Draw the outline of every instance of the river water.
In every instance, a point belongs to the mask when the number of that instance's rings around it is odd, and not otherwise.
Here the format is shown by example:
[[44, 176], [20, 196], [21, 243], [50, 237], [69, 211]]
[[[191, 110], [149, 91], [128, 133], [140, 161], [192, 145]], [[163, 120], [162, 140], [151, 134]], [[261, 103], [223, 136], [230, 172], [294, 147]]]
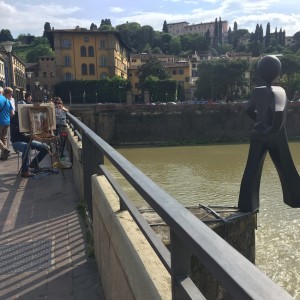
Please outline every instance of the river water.
[[[117, 149], [119, 152], [171, 195], [185, 206], [201, 204], [236, 206], [238, 202], [239, 189], [248, 153], [249, 144], [236, 144], [234, 145], [217, 145], [197, 146]], [[262, 175], [260, 195], [260, 209], [258, 215], [258, 229], [256, 233], [256, 266], [297, 299], [300, 299], [300, 209], [292, 209], [283, 203], [281, 187], [277, 172], [269, 156], [267, 155]], [[289, 143], [294, 161], [299, 173], [300, 167], [300, 142]], [[121, 177], [117, 178], [124, 187], [126, 192], [134, 201], [137, 206], [145, 206], [144, 202], [123, 182]]]

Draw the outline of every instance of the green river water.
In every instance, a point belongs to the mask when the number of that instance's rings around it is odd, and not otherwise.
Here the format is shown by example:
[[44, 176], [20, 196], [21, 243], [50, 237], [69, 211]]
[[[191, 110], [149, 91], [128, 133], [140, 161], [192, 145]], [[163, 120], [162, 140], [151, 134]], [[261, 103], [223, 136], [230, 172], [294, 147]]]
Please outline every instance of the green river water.
[[[217, 145], [149, 148], [135, 148], [117, 149], [120, 153], [178, 201], [186, 206], [201, 204], [236, 206], [238, 201], [239, 189], [248, 153], [249, 144], [236, 144], [232, 145]], [[260, 269], [297, 299], [300, 299], [300, 209], [293, 209], [283, 204], [281, 186], [277, 172], [269, 156], [268, 155], [264, 165], [262, 177], [260, 195], [260, 209], [258, 215], [258, 229], [256, 233], [256, 265]], [[142, 206], [146, 205], [131, 189], [117, 173], [113, 171], [118, 181], [123, 185], [126, 192], [134, 201], [137, 206]], [[294, 162], [300, 174], [300, 142], [289, 143]]]

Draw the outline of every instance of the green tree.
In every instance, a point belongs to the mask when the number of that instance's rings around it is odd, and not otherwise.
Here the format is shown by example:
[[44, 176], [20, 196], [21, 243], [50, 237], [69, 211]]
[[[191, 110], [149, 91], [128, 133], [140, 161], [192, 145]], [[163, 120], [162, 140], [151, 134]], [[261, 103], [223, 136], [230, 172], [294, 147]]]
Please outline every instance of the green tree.
[[43, 37], [47, 37], [47, 31], [50, 31], [51, 29], [51, 27], [50, 22], [45, 22], [44, 27]]
[[213, 38], [212, 47], [216, 49], [218, 45], [219, 37], [219, 30], [217, 18], [215, 19], [214, 30], [214, 34]]
[[266, 49], [270, 44], [271, 35], [270, 32], [270, 24], [268, 21], [266, 28], [265, 44]]
[[110, 19], [102, 19], [100, 25], [100, 27], [105, 25], [112, 26], [111, 21]]
[[188, 34], [189, 35], [180, 35], [179, 38], [180, 36], [181, 47], [183, 51], [189, 51], [191, 49], [192, 45], [192, 35]]
[[233, 95], [239, 91], [242, 91], [245, 84], [244, 76], [245, 72], [249, 67], [248, 63], [244, 60], [213, 60], [209, 61], [205, 61], [200, 64], [198, 70], [198, 74], [199, 78], [197, 81], [197, 96], [202, 97], [214, 99], [219, 98], [219, 99], [228, 96], [228, 98], [233, 99]]
[[14, 38], [13, 38], [9, 29], [2, 29], [0, 32], [0, 42], [9, 41], [14, 41]]
[[277, 42], [279, 41], [278, 36], [277, 27], [275, 28], [274, 37]]
[[300, 49], [300, 31], [296, 32], [293, 36], [293, 40], [294, 38], [295, 43], [292, 47], [292, 50], [295, 52], [299, 51], [297, 50]]
[[45, 45], [49, 46], [49, 42], [47, 38], [43, 36], [39, 37], [35, 37], [33, 41], [33, 44], [36, 45]]
[[215, 95], [219, 93], [219, 91], [217, 91], [217, 81], [218, 77], [217, 68], [217, 60], [212, 60], [210, 61], [203, 61], [198, 67], [198, 78], [196, 82], [197, 88], [196, 95], [199, 99], [201, 97], [209, 99], [214, 99]]
[[228, 44], [233, 44], [232, 37], [232, 31], [230, 25], [228, 31], [228, 35], [227, 40]]
[[244, 29], [240, 29], [238, 30], [232, 31], [230, 35], [230, 39], [234, 49], [235, 48], [236, 48], [240, 42], [240, 41], [248, 32], [248, 30]]
[[38, 62], [40, 56], [55, 56], [54, 52], [48, 45], [44, 44], [38, 44], [38, 45], [34, 47], [34, 49], [28, 52], [26, 56], [26, 61], [30, 63], [33, 63]]
[[180, 39], [177, 35], [176, 37], [173, 37], [170, 43], [170, 53], [175, 55], [178, 56], [182, 50], [181, 45]]
[[172, 39], [172, 35], [168, 33], [162, 33], [160, 36], [160, 38], [159, 45], [158, 45], [163, 52], [163, 53], [168, 54], [169, 52], [170, 47], [170, 43]]
[[114, 76], [110, 81], [111, 86], [112, 90], [112, 97], [113, 101], [111, 102], [115, 102], [122, 103], [126, 101], [126, 93], [129, 86], [127, 81], [119, 76]]
[[285, 45], [285, 31], [281, 30], [283, 29], [281, 27], [280, 30], [278, 34], [278, 43], [282, 46], [284, 47]]
[[248, 51], [251, 52], [252, 56], [256, 57], [261, 55], [260, 54], [262, 53], [263, 47], [262, 43], [260, 41], [256, 40], [253, 41], [248, 44]]
[[210, 32], [208, 28], [205, 34], [205, 38], [209, 46], [211, 43], [211, 41]]
[[298, 90], [299, 83], [300, 57], [296, 55], [290, 55], [285, 55], [280, 58], [282, 66], [281, 75], [281, 82], [286, 91], [288, 99], [292, 99], [295, 91]]
[[225, 44], [219, 44], [218, 48], [217, 49], [219, 55], [225, 55], [225, 54], [233, 49], [232, 45], [231, 45], [227, 43]]
[[227, 96], [229, 92], [229, 96], [232, 100], [234, 95], [235, 94], [239, 94], [244, 88], [245, 83], [246, 85], [245, 76], [245, 72], [249, 69], [249, 65], [247, 61], [245, 60], [227, 60], [225, 65], [223, 67], [223, 80], [226, 85], [227, 94]]
[[97, 25], [93, 23], [91, 23], [90, 28], [90, 30], [97, 30]]
[[204, 37], [197, 33], [195, 33], [190, 35], [191, 37], [191, 41], [190, 50], [193, 54], [196, 51], [205, 51], [209, 49], [209, 44], [210, 46], [209, 40], [208, 40]]
[[223, 41], [222, 36], [223, 38], [223, 28], [222, 24], [221, 17], [219, 17], [219, 21], [218, 26], [219, 24], [218, 33], [218, 40], [219, 44], [221, 44], [222, 46]]
[[126, 45], [127, 45], [131, 48], [133, 52], [136, 52], [136, 50], [139, 46], [140, 45], [136, 42], [137, 38], [137, 33], [138, 31], [141, 27], [139, 23], [135, 22], [130, 22], [132, 23], [127, 22], [127, 23], [116, 26], [116, 31], [117, 29], [120, 33]]
[[102, 19], [100, 24], [99, 31], [114, 31], [114, 27], [112, 26], [111, 21], [110, 19]]
[[142, 53], [146, 53], [151, 54], [152, 52], [152, 48], [148, 42], [145, 46], [144, 44], [144, 46], [141, 50]]
[[154, 31], [152, 27], [147, 25], [139, 28], [136, 33], [136, 39], [134, 42], [134, 46], [138, 51], [142, 51], [142, 50], [147, 44], [151, 46], [149, 47], [153, 47], [154, 45]]
[[168, 28], [166, 20], [165, 20], [163, 24], [163, 26], [162, 30], [164, 33], [168, 33]]
[[103, 24], [105, 25], [101, 25], [98, 30], [102, 32], [114, 31], [114, 27], [113, 27], [110, 25]]
[[167, 70], [163, 65], [161, 61], [159, 61], [156, 57], [150, 56], [149, 57], [146, 62], [146, 63], [139, 66], [137, 71], [139, 79], [139, 83], [142, 90], [144, 90], [144, 85], [147, 77], [150, 76], [154, 76], [161, 80], [166, 79], [168, 79], [170, 76]]
[[23, 44], [29, 45], [32, 44], [35, 38], [35, 36], [29, 34], [25, 35], [26, 34], [20, 34], [17, 39], [19, 41]]
[[238, 30], [238, 26], [236, 20], [234, 23], [234, 29], [232, 30], [237, 31]]
[[263, 43], [264, 37], [263, 31], [262, 24], [260, 24], [259, 29], [258, 36], [258, 40], [261, 42], [259, 43]]

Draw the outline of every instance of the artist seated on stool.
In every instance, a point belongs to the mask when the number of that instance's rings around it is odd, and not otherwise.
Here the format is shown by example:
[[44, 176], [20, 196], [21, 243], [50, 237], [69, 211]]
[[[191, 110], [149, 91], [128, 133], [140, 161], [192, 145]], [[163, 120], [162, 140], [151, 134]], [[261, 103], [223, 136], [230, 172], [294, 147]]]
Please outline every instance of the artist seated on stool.
[[31, 149], [34, 149], [40, 152], [35, 157], [29, 165], [29, 158], [30, 152], [29, 150], [26, 156], [26, 151], [28, 147], [28, 143], [30, 142], [30, 136], [27, 136], [19, 131], [19, 126], [18, 113], [17, 111], [10, 121], [10, 129], [12, 146], [15, 151], [22, 152], [22, 160], [21, 175], [23, 178], [27, 178], [36, 176], [27, 170], [30, 168], [38, 169], [38, 163], [43, 160], [43, 159], [48, 153], [47, 145], [42, 144], [44, 143], [38, 142], [33, 140], [31, 144]]

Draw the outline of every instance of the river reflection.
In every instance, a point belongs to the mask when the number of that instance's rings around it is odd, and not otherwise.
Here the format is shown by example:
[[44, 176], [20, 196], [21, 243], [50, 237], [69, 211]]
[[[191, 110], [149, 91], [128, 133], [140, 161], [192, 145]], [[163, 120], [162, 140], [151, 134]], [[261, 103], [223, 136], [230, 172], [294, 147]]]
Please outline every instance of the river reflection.
[[[119, 152], [171, 195], [181, 203], [186, 206], [201, 204], [236, 206], [238, 201], [239, 189], [248, 153], [248, 144], [239, 145], [220, 145], [152, 148], [140, 148], [118, 149]], [[300, 299], [300, 209], [291, 209], [283, 203], [281, 187], [277, 172], [269, 156], [267, 156], [262, 175], [260, 198], [260, 211], [258, 215], [258, 229], [256, 233], [256, 265], [271, 278], [287, 290], [295, 299]], [[290, 147], [295, 164], [299, 173], [300, 167], [300, 142], [292, 142]], [[126, 186], [122, 178], [117, 178], [122, 182], [126, 192], [135, 202], [138, 207], [146, 204]]]

